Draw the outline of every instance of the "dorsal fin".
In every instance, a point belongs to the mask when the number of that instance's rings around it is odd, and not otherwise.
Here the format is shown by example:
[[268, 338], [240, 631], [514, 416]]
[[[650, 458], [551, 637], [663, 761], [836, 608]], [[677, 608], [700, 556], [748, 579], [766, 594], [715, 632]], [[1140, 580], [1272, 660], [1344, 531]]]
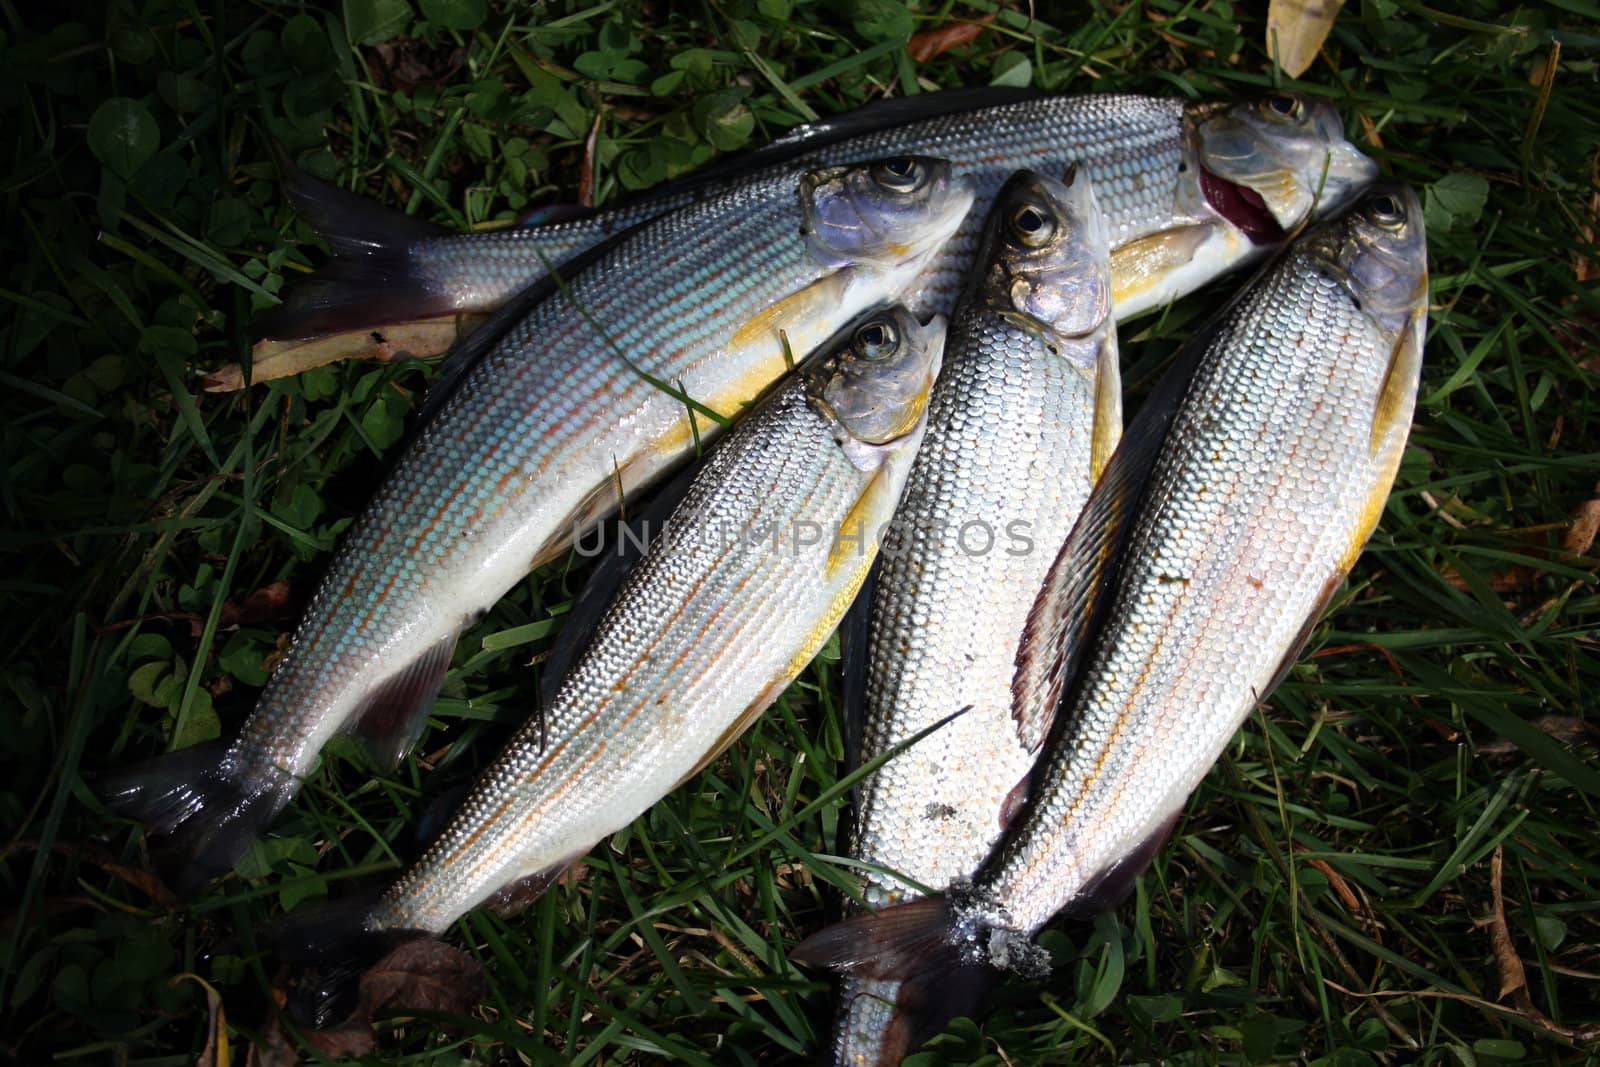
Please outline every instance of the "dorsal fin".
[[847, 776], [859, 766], [863, 749], [866, 709], [867, 672], [869, 657], [870, 626], [872, 605], [883, 562], [881, 555], [873, 564], [855, 600], [847, 611], [839, 626], [840, 646], [841, 732], [844, 751], [844, 763], [840, 773]]

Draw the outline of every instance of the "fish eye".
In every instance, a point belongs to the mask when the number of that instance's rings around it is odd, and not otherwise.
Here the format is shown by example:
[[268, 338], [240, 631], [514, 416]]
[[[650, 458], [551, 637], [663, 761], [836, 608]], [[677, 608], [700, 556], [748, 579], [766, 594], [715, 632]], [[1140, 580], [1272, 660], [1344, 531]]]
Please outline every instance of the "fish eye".
[[1288, 94], [1276, 94], [1269, 98], [1266, 103], [1269, 110], [1276, 116], [1285, 120], [1298, 121], [1303, 115], [1304, 105], [1298, 97]]
[[898, 344], [897, 332], [892, 324], [883, 320], [875, 320], [864, 325], [857, 330], [854, 340], [854, 350], [861, 357], [868, 360], [880, 360], [886, 358], [894, 353]]
[[1398, 198], [1388, 193], [1381, 193], [1368, 200], [1368, 214], [1372, 220], [1387, 229], [1398, 229], [1404, 221], [1404, 210]]
[[873, 176], [878, 183], [894, 191], [907, 192], [916, 188], [922, 181], [922, 166], [914, 159], [901, 157], [884, 160], [873, 168]]
[[1048, 214], [1031, 205], [1023, 205], [1013, 212], [1010, 221], [1011, 230], [1016, 240], [1027, 247], [1036, 248], [1043, 246], [1051, 239], [1055, 231], [1054, 223]]

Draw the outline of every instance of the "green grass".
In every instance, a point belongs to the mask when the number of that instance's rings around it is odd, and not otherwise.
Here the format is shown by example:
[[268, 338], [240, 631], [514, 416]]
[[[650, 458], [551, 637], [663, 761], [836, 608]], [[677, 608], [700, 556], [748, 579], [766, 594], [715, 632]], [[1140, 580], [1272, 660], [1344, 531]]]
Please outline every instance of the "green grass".
[[[592, 189], [601, 203], [873, 96], [1000, 80], [1074, 92], [1131, 90], [1231, 99], [1276, 83], [1261, 49], [1265, 5], [1166, 1], [1001, 16], [977, 41], [920, 65], [905, 56], [904, 34], [990, 11], [983, 0], [926, 1], [907, 13], [895, 0], [716, 0], [680, 5], [558, 0], [527, 8], [465, 0], [348, 0], [343, 5], [175, 0], [43, 6], [0, 0], [0, 99], [6, 136], [0, 342], [2, 753], [0, 1049], [19, 1062], [188, 1063], [204, 1044], [207, 982], [222, 995], [236, 1055], [267, 1021], [274, 970], [255, 933], [273, 915], [391, 870], [429, 800], [482, 766], [536, 695], [537, 667], [579, 577], [559, 564], [527, 580], [463, 640], [420, 758], [381, 780], [339, 744], [260, 850], [189, 908], [173, 908], [150, 881], [142, 837], [94, 799], [95, 774], [236, 727], [338, 534], [358, 511], [430, 373], [419, 366], [342, 365], [226, 398], [197, 392], [199, 374], [247, 356], [251, 314], [320, 255], [282, 200], [269, 150], [275, 137], [313, 171], [452, 226], [480, 226], [577, 193], [585, 140], [598, 121]], [[1110, 917], [1046, 934], [1058, 966], [1047, 983], [1004, 985], [983, 1022], [957, 1024], [921, 1062], [1592, 1063], [1597, 1057], [1529, 1013], [1570, 1031], [1600, 1024], [1600, 805], [1597, 552], [1558, 549], [1576, 511], [1597, 493], [1595, 168], [1600, 9], [1587, 0], [1531, 8], [1370, 0], [1350, 4], [1301, 88], [1337, 100], [1357, 143], [1428, 196], [1433, 316], [1413, 443], [1378, 534], [1290, 680], [1240, 733], [1134, 897]], [[799, 1062], [827, 1033], [829, 986], [784, 964], [785, 948], [823, 922], [852, 869], [834, 853], [841, 808], [833, 664], [826, 655], [728, 755], [589, 857], [586, 877], [552, 891], [516, 921], [472, 914], [450, 936], [484, 963], [489, 994], [471, 1016], [383, 1024], [384, 1062]], [[1124, 330], [1129, 382], [1140, 388], [1207, 303], [1204, 296]], [[1491, 924], [1494, 855], [1502, 855], [1506, 932], [1526, 968], [1527, 996], [1502, 995]], [[422, 84], [395, 92], [370, 41], [416, 36]], [[238, 611], [252, 591], [291, 582], [288, 608]], [[1558, 39], [1561, 54], [1545, 97], [1540, 74]]]

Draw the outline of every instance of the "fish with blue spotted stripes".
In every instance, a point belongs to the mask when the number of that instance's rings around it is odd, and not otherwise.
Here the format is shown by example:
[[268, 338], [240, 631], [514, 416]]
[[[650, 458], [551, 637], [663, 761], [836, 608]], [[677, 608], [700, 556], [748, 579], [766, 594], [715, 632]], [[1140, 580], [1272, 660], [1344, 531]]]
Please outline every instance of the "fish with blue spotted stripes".
[[976, 875], [937, 895], [900, 903], [822, 931], [797, 947], [790, 958], [879, 981], [948, 982], [963, 971], [1011, 971], [1036, 978], [1050, 970], [1049, 953], [1032, 939], [1056, 913], [1089, 916], [1117, 902], [1165, 840], [1194, 790], [1244, 721], [1287, 673], [1379, 521], [1406, 447], [1421, 369], [1429, 301], [1423, 212], [1413, 190], [1380, 185], [1358, 200], [1345, 216], [1314, 226], [1188, 342], [1134, 419], [1049, 570], [1029, 615], [1011, 685], [1015, 721], [1050, 723], [1026, 805]]
[[899, 156], [877, 162], [757, 175], [720, 197], [644, 225], [573, 274], [504, 331], [419, 432], [340, 547], [249, 720], [231, 742], [173, 753], [111, 779], [104, 792], [113, 808], [143, 820], [163, 839], [157, 855], [175, 887], [188, 892], [229, 868], [300, 787], [329, 738], [350, 731], [369, 740], [380, 764], [393, 767], [418, 737], [462, 631], [529, 571], [567, 549], [573, 538], [686, 459], [805, 355], [861, 313], [894, 300], [958, 227], [973, 202], [972, 184], [939, 159]]
[[[827, 640], [859, 589], [877, 554], [877, 532], [891, 520], [925, 427], [926, 403], [942, 357], [946, 322], [937, 317], [924, 326], [901, 307], [871, 314], [772, 393], [766, 402], [713, 448], [645, 552], [607, 606], [541, 719], [525, 725], [483, 775], [427, 852], [373, 902], [341, 924], [312, 919], [280, 936], [285, 956], [304, 964], [290, 1008], [318, 1026], [336, 1022], [348, 1007], [350, 978], [396, 940], [439, 935], [471, 908], [525, 903], [570, 862], [627, 824], [722, 751], [788, 686]], [[758, 538], [717, 534], [745, 530], [767, 531]]]
[[1309, 216], [1334, 212], [1376, 177], [1376, 165], [1345, 140], [1340, 119], [1330, 104], [1288, 93], [1228, 104], [1134, 95], [1057, 95], [988, 86], [879, 101], [864, 108], [802, 125], [749, 157], [666, 186], [620, 206], [546, 224], [484, 233], [450, 234], [346, 194], [302, 181], [293, 186], [298, 209], [341, 254], [290, 292], [285, 306], [257, 322], [263, 336], [288, 343], [347, 330], [355, 348], [365, 348], [374, 327], [493, 310], [561, 262], [654, 217], [724, 196], [750, 175], [917, 153], [946, 159], [976, 190], [977, 204], [950, 241], [927, 264], [904, 300], [920, 313], [951, 313], [981, 239], [984, 214], [1006, 179], [1023, 168], [1058, 177], [1076, 161], [1095, 185], [1114, 251], [1111, 271], [1119, 317], [1163, 305], [1271, 248]]

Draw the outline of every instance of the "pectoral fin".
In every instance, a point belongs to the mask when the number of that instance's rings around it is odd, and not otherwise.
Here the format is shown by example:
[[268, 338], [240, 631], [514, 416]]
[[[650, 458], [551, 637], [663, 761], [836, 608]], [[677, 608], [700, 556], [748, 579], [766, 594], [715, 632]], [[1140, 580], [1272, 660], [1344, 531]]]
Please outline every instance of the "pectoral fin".
[[1369, 442], [1372, 482], [1354, 517], [1349, 539], [1339, 561], [1341, 574], [1351, 568], [1379, 522], [1399, 467], [1412, 422], [1422, 360], [1422, 337], [1421, 312], [1416, 312], [1402, 331], [1391, 354], [1389, 365], [1375, 404]]
[[503, 919], [513, 918], [537, 900], [579, 856], [572, 856], [533, 873], [514, 879], [502, 886], [482, 902], [480, 907], [493, 913]]
[[1014, 719], [1020, 742], [1034, 752], [1045, 742], [1096, 618], [1109, 596], [1123, 546], [1130, 532], [1151, 473], [1196, 372], [1227, 307], [1223, 308], [1185, 344], [1119, 441], [1067, 539], [1050, 568], [1029, 615], [1019, 647], [1012, 687]]
[[776, 699], [787, 685], [789, 680], [779, 680], [765, 690], [758, 698], [742, 711], [721, 734], [690, 770], [675, 782], [673, 788], [677, 788], [695, 776], [726, 750]]
[[1063, 910], [1067, 914], [1077, 917], [1089, 918], [1112, 909], [1132, 891], [1139, 875], [1148, 867], [1170, 836], [1182, 813], [1181, 807], [1162, 820], [1155, 830], [1103, 871], [1091, 877]]
[[1195, 255], [1212, 235], [1215, 228], [1210, 222], [1176, 227], [1136, 239], [1114, 249], [1111, 254], [1111, 273], [1114, 304], [1124, 304], [1162, 282], [1170, 274], [1191, 264]]
[[[736, 350], [752, 344], [770, 344], [775, 360], [783, 360], [782, 336], [799, 337], [816, 321], [834, 321], [835, 315], [829, 313], [841, 304], [850, 280], [849, 270], [838, 270], [828, 274], [762, 310], [741, 325], [730, 339], [728, 348]], [[793, 354], [797, 362], [807, 354], [797, 349]], [[784, 369], [780, 362], [779, 369], [768, 380], [775, 379]]]
[[1117, 337], [1113, 328], [1102, 343], [1097, 357], [1090, 471], [1090, 485], [1098, 483], [1116, 449], [1122, 433], [1122, 394]]

